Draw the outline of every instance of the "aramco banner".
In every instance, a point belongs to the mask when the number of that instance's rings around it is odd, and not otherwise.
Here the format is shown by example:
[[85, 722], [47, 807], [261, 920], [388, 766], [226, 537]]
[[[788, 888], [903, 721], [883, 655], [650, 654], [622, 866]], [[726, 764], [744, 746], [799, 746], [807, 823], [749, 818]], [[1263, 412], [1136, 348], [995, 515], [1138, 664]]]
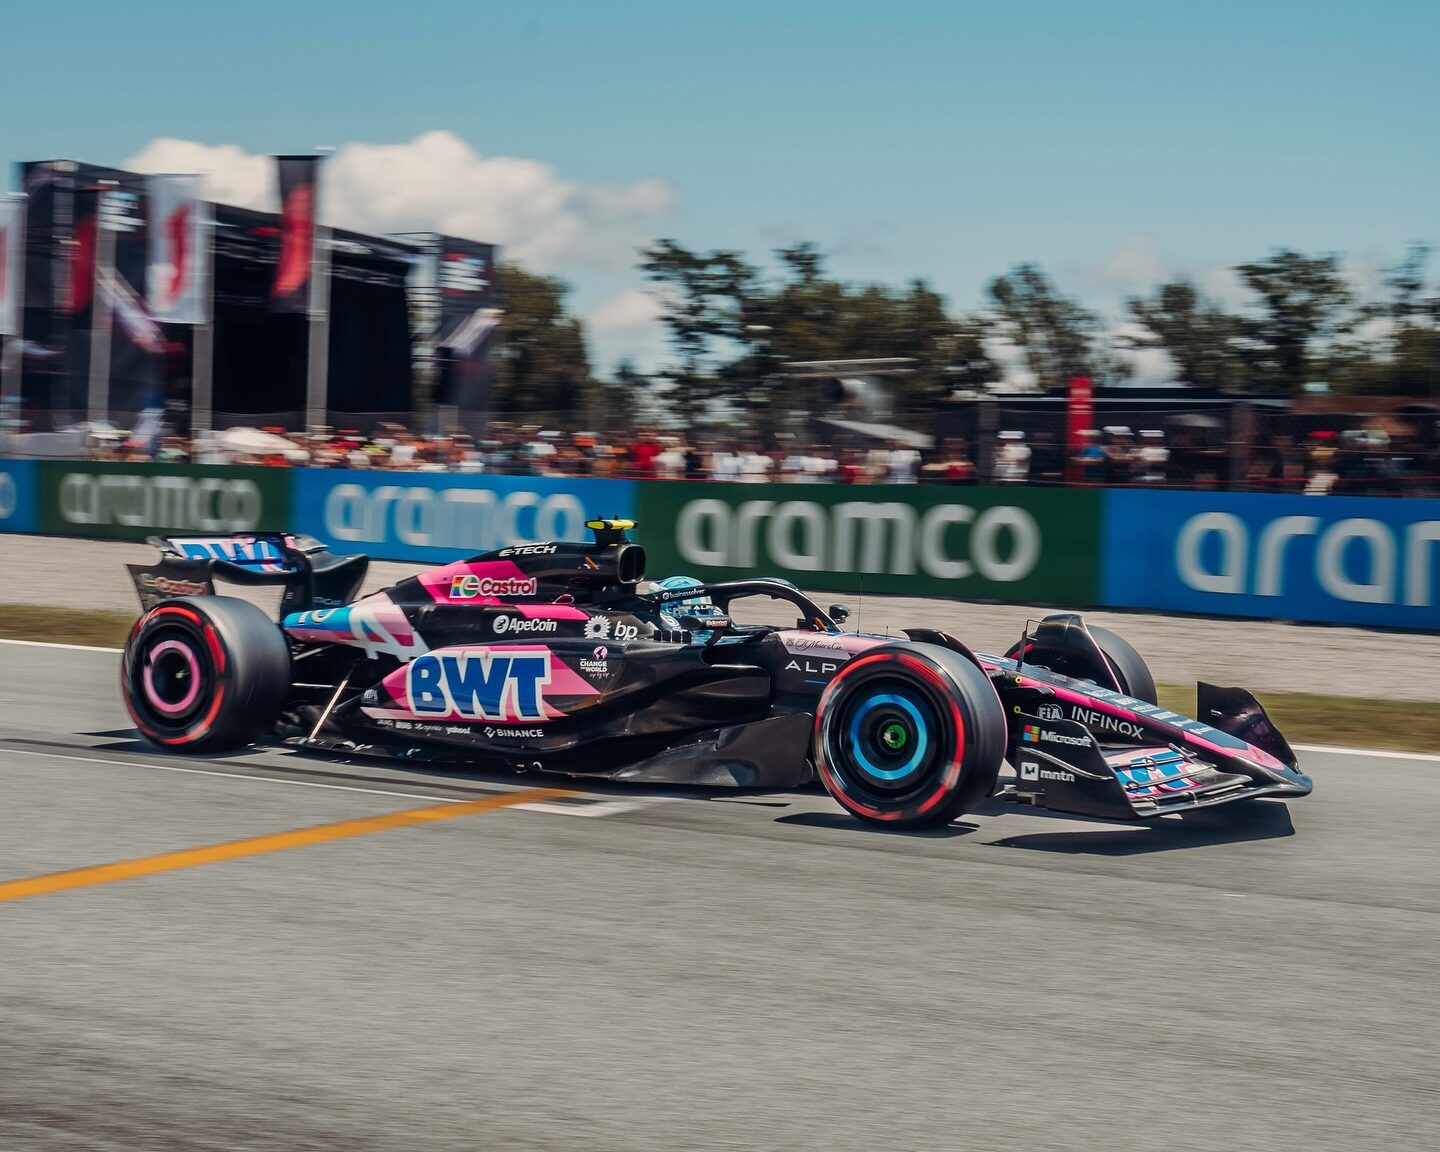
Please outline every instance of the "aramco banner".
[[[557, 477], [376, 472], [306, 468], [294, 471], [294, 528], [322, 540], [336, 553], [362, 552], [378, 558], [442, 563], [494, 549], [547, 540], [590, 540], [587, 519], [634, 516], [634, 485], [631, 481]], [[651, 535], [642, 529], [641, 541]]]
[[658, 482], [640, 485], [640, 539], [648, 548], [651, 574], [685, 574], [707, 579], [774, 574], [812, 590], [955, 597], [1070, 605], [1092, 604], [1098, 591], [1100, 496], [1096, 491], [919, 486], [776, 485]]
[[1103, 602], [1112, 606], [1432, 630], [1440, 630], [1440, 500], [1136, 490], [1106, 491]]
[[260, 530], [281, 532], [289, 526], [290, 469], [261, 467], [45, 462], [39, 462], [38, 530], [44, 534], [87, 537], [141, 539], [156, 533], [228, 534]]

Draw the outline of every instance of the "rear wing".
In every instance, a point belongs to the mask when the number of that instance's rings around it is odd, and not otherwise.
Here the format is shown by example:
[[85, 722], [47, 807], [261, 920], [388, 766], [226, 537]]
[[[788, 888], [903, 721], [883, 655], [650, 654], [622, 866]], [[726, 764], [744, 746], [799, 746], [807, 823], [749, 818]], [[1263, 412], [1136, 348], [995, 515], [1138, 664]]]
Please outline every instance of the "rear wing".
[[369, 558], [363, 555], [335, 556], [320, 542], [309, 536], [277, 533], [250, 533], [227, 536], [152, 536], [146, 541], [160, 550], [159, 562], [152, 565], [126, 565], [144, 611], [163, 601], [182, 596], [214, 595], [216, 579], [236, 585], [284, 587], [279, 616], [294, 612], [339, 607], [355, 599], [368, 568]]

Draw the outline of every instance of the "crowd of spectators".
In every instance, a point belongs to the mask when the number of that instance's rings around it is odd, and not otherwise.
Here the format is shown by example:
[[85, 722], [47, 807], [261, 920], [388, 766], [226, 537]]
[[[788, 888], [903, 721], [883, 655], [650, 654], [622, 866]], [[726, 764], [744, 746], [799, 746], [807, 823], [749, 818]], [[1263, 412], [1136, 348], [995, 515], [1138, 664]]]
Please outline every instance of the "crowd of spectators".
[[160, 434], [145, 442], [124, 434], [92, 436], [89, 453], [96, 459], [251, 464], [378, 470], [630, 478], [857, 484], [891, 483], [1158, 486], [1299, 492], [1311, 494], [1440, 495], [1440, 447], [1421, 438], [1365, 429], [1273, 435], [1240, 451], [1202, 432], [1109, 426], [1082, 430], [1070, 445], [1062, 433], [1001, 430], [985, 446], [952, 436], [926, 447], [879, 439], [829, 445], [805, 442], [792, 435], [696, 435], [651, 427], [604, 432], [568, 432], [519, 422], [493, 422], [483, 438], [461, 432], [425, 436], [397, 423], [381, 424], [368, 435], [345, 429], [308, 434], [267, 427], [250, 443], [217, 434], [191, 440]]

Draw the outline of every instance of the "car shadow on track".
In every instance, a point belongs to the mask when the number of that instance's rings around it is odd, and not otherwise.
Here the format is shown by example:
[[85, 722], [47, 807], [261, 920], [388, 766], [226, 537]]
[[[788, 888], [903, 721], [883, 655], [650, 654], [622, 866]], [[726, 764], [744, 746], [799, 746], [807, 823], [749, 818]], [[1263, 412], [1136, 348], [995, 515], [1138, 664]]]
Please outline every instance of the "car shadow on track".
[[1155, 819], [1133, 828], [1093, 828], [1088, 831], [1035, 833], [1010, 836], [994, 841], [994, 846], [1045, 852], [1080, 855], [1125, 856], [1288, 837], [1296, 834], [1288, 807], [1284, 802], [1261, 799], [1210, 809], [1203, 809]]
[[[770, 790], [679, 785], [646, 785], [597, 777], [553, 772], [517, 771], [510, 768], [417, 759], [413, 760], [361, 752], [311, 751], [267, 742], [238, 751], [188, 752], [174, 759], [179, 763], [213, 764], [275, 777], [334, 782], [349, 785], [414, 786], [434, 793], [464, 795], [490, 794], [496, 787], [541, 786], [618, 798], [717, 800], [781, 808], [792, 801]], [[82, 734], [106, 742], [92, 747], [62, 742], [18, 739], [10, 741], [65, 749], [69, 752], [99, 752], [154, 757], [158, 750], [129, 729]]]
[[[759, 809], [788, 807], [798, 797], [767, 790], [669, 786], [653, 787], [596, 778], [533, 773], [360, 754], [313, 753], [277, 745], [259, 745], [248, 752], [279, 757], [259, 759], [233, 753], [187, 753], [183, 759], [200, 763], [220, 763], [261, 773], [349, 784], [395, 785], [403, 782], [442, 795], [471, 796], [526, 782], [570, 786], [598, 796], [687, 799], [752, 805]], [[1117, 829], [1113, 820], [1097, 828], [1092, 818], [1027, 807], [993, 797], [975, 810], [974, 815], [989, 818], [1043, 818], [1047, 823], [1074, 822], [1076, 831], [1023, 833], [988, 842], [994, 846], [1073, 855], [1124, 856], [1285, 837], [1295, 834], [1287, 806], [1281, 801], [1259, 800], [1165, 816]], [[947, 840], [971, 836], [983, 826], [962, 820], [934, 830], [894, 829], [861, 821], [838, 809], [831, 811], [799, 811], [776, 817], [774, 823], [889, 837]], [[56, 742], [18, 739], [10, 742], [66, 748], [70, 752], [101, 752], [153, 756], [157, 750], [128, 729], [85, 733], [106, 743], [87, 747]], [[818, 786], [800, 793], [824, 794]]]
[[831, 829], [885, 836], [928, 839], [952, 839], [978, 831], [979, 825], [966, 822], [956, 822], [942, 827], [929, 829], [898, 829], [864, 822], [842, 811], [828, 812], [803, 812], [776, 818], [774, 823]]

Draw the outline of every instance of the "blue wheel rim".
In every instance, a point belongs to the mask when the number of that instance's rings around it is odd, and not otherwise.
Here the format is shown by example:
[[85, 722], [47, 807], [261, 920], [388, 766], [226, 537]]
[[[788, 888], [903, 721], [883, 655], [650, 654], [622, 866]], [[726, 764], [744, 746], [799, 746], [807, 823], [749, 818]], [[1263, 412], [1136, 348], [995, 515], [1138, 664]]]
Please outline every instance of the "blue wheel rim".
[[[856, 767], [864, 774], [883, 786], [903, 785], [924, 763], [931, 742], [930, 731], [931, 723], [914, 700], [898, 692], [888, 692], [866, 697], [857, 704], [852, 714], [847, 734]], [[908, 747], [910, 755], [902, 761], [899, 757]]]

